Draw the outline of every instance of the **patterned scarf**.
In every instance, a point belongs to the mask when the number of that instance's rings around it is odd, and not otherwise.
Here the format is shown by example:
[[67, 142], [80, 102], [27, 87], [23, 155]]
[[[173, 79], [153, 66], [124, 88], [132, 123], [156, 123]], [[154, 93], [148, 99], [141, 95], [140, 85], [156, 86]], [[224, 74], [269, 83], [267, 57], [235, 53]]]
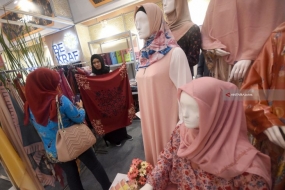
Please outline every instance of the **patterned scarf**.
[[179, 46], [173, 36], [165, 21], [162, 18], [160, 29], [149, 37], [145, 42], [145, 46], [141, 49], [140, 54], [140, 62], [138, 67], [141, 68], [145, 68], [158, 61], [164, 57], [172, 48], [179, 47]]

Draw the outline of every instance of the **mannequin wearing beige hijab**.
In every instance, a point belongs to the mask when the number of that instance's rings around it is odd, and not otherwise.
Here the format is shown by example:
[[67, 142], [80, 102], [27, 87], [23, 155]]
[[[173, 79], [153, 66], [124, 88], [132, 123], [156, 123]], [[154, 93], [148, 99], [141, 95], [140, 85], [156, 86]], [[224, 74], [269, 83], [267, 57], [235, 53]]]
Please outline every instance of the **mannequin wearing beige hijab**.
[[200, 28], [192, 22], [190, 15], [188, 4], [188, 0], [163, 0], [163, 8], [166, 18], [168, 25], [172, 33], [178, 44], [183, 50], [187, 57], [188, 62], [191, 72], [192, 76], [194, 75], [193, 71], [193, 67], [199, 62], [199, 57], [201, 46], [201, 37]]

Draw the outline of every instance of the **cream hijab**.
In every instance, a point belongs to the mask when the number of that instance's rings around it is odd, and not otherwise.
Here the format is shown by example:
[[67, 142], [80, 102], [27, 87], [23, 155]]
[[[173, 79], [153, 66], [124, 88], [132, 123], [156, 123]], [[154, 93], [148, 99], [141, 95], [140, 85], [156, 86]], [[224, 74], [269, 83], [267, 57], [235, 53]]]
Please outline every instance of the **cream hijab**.
[[187, 0], [175, 0], [175, 5], [176, 7], [174, 11], [169, 14], [166, 15], [166, 19], [169, 27], [173, 35], [176, 40], [177, 41], [184, 36], [184, 35], [194, 24], [191, 19]]

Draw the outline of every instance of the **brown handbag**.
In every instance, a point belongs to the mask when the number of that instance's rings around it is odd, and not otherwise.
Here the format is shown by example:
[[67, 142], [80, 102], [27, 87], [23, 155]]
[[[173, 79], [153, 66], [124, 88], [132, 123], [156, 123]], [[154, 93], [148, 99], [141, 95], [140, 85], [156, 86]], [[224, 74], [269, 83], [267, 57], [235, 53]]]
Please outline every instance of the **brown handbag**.
[[58, 96], [56, 96], [56, 100], [58, 117], [58, 130], [56, 136], [56, 147], [58, 159], [58, 161], [63, 162], [65, 162], [70, 161], [75, 159], [91, 147], [96, 143], [96, 139], [94, 135], [90, 129], [84, 124], [75, 124], [67, 128], [64, 128], [63, 125], [61, 116], [59, 108]]

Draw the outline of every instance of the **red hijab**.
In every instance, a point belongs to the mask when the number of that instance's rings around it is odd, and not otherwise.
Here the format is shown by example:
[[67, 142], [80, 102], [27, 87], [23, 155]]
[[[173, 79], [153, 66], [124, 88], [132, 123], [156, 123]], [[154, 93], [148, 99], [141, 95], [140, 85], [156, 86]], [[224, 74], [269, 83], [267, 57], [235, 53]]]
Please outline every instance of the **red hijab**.
[[37, 123], [43, 126], [47, 126], [48, 122], [48, 119], [53, 120], [51, 121], [57, 122], [57, 111], [55, 99], [57, 95], [62, 96], [57, 89], [60, 81], [60, 77], [57, 72], [46, 68], [39, 68], [28, 75], [26, 82], [25, 89], [26, 93], [25, 112], [25, 124], [28, 124], [29, 120], [29, 108], [34, 116]]

